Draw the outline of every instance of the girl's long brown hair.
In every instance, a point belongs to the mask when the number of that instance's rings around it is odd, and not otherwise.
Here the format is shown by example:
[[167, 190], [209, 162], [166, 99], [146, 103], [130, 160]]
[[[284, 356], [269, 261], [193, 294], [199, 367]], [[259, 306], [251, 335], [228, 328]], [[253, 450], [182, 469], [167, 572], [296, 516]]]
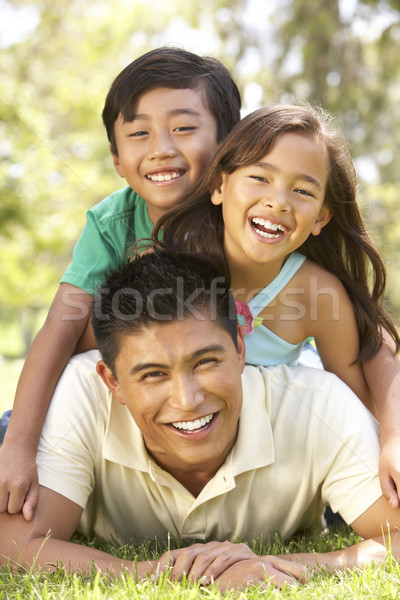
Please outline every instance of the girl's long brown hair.
[[332, 117], [321, 109], [300, 106], [275, 105], [257, 110], [239, 122], [221, 145], [201, 182], [183, 198], [179, 207], [173, 209], [160, 219], [153, 232], [153, 239], [157, 241], [161, 235], [164, 244], [178, 249], [206, 254], [218, 261], [222, 274], [229, 278], [229, 271], [224, 251], [224, 226], [221, 205], [213, 205], [210, 198], [210, 188], [222, 173], [230, 174], [239, 168], [260, 161], [271, 149], [277, 137], [283, 133], [297, 133], [315, 139], [327, 153], [330, 166], [324, 202], [331, 210], [333, 216], [318, 236], [310, 236], [298, 250], [307, 257], [333, 274], [343, 283], [354, 308], [360, 339], [359, 361], [368, 360], [376, 354], [382, 343], [382, 327], [388, 331], [396, 344], [396, 350], [400, 349], [400, 337], [395, 325], [383, 304], [386, 282], [386, 270], [383, 260], [368, 234], [356, 200], [356, 175], [348, 142], [332, 127]]

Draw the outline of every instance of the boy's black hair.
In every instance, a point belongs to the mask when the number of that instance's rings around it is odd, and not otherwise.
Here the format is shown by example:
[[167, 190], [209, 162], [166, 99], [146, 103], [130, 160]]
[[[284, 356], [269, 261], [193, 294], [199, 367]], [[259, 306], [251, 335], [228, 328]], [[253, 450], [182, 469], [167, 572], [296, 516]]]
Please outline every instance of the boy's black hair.
[[107, 277], [93, 304], [92, 317], [93, 328], [98, 347], [104, 361], [115, 376], [115, 361], [120, 351], [121, 342], [124, 337], [141, 333], [144, 327], [166, 324], [192, 316], [201, 320], [211, 319], [228, 332], [237, 348], [237, 321], [234, 300], [229, 287], [229, 281], [220, 276], [220, 267], [213, 261], [194, 254], [177, 252], [165, 249], [160, 244], [151, 251], [138, 256], [133, 260], [112, 271]]
[[205, 100], [208, 108], [216, 119], [217, 127], [218, 142], [222, 141], [233, 127], [240, 119], [241, 100], [239, 91], [228, 70], [217, 59], [210, 57], [203, 57], [179, 48], [169, 47], [162, 47], [151, 51], [141, 56], [128, 65], [115, 79], [107, 95], [102, 115], [112, 152], [118, 155], [114, 131], [114, 124], [121, 112], [124, 121], [131, 121], [137, 102], [142, 95], [151, 89], [162, 87], [174, 89], [192, 89], [199, 86], [203, 88]]

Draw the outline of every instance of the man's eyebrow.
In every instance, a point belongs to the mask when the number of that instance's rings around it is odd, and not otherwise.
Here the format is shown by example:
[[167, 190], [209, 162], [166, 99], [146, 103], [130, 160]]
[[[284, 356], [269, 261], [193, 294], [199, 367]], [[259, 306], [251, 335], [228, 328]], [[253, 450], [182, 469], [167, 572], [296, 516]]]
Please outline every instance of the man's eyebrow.
[[159, 363], [152, 363], [148, 362], [150, 363], [138, 363], [130, 369], [129, 374], [133, 375], [141, 371], [149, 369], [158, 370], [166, 369], [167, 365]]
[[[170, 116], [177, 116], [185, 114], [192, 116], [199, 117], [202, 115], [196, 110], [188, 107], [183, 107], [181, 108], [176, 108], [171, 110], [166, 113]], [[133, 113], [130, 118], [129, 122], [136, 120], [148, 120], [152, 118], [150, 114], [144, 113]]]
[[219, 344], [214, 344], [202, 348], [198, 350], [188, 357], [185, 361], [186, 362], [190, 362], [190, 360], [194, 360], [205, 354], [216, 352], [220, 353], [225, 351], [226, 350], [224, 346]]
[[[298, 179], [309, 182], [316, 186], [319, 190], [323, 189], [321, 187], [320, 181], [316, 178], [306, 173], [298, 173], [297, 176]], [[280, 170], [276, 166], [266, 161], [260, 161], [253, 164], [261, 168], [267, 169], [273, 172], [277, 172]]]
[[[226, 351], [225, 346], [218, 344], [214, 344], [199, 349], [184, 358], [184, 362], [187, 363], [197, 359], [202, 356], [209, 353], [216, 352], [221, 353]], [[133, 375], [144, 370], [165, 370], [169, 368], [169, 365], [161, 363], [149, 362], [140, 362], [133, 366], [129, 371], [130, 375]]]

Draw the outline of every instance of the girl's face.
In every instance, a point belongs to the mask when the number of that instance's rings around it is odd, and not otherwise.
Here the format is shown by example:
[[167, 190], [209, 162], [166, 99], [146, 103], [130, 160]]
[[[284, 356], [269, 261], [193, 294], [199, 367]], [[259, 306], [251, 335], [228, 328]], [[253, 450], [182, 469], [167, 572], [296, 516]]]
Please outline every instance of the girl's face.
[[211, 196], [212, 201], [215, 205], [222, 204], [224, 224], [224, 240], [228, 261], [239, 264], [255, 262], [266, 264], [275, 263], [279, 268], [287, 256], [302, 245], [309, 235], [318, 235], [331, 216], [330, 210], [324, 204], [325, 191], [330, 167], [326, 151], [312, 138], [296, 133], [283, 133], [277, 138], [270, 151], [258, 163], [239, 168], [231, 174], [222, 174], [220, 181], [216, 184]]

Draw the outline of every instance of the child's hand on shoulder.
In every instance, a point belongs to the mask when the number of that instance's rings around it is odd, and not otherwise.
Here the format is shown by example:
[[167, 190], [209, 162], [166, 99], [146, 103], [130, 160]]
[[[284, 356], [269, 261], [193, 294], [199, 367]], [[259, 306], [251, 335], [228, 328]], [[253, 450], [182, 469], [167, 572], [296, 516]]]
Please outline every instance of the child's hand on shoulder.
[[26, 521], [30, 521], [37, 506], [39, 490], [37, 469], [35, 461], [36, 457], [19, 445], [7, 443], [6, 437], [0, 449], [0, 513], [18, 514], [21, 510]]

